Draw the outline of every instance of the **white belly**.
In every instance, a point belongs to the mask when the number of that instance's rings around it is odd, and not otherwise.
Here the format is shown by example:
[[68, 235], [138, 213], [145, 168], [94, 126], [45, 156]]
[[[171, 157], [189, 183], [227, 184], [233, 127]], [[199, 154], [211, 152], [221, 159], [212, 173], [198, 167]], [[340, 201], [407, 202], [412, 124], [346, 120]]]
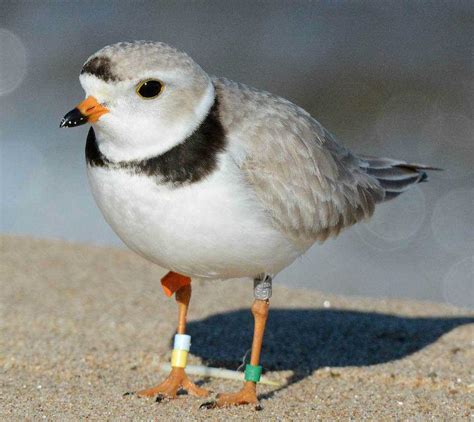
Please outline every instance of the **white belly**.
[[272, 226], [269, 218], [250, 189], [246, 187], [232, 164], [221, 163], [221, 169], [202, 182], [175, 188], [157, 184], [155, 180], [146, 176], [134, 175], [122, 170], [113, 170], [97, 167], [88, 167], [88, 174], [94, 196], [107, 221], [122, 240], [134, 251], [165, 268], [191, 276], [215, 278], [253, 277], [264, 272], [275, 274], [292, 262], [303, 252]]

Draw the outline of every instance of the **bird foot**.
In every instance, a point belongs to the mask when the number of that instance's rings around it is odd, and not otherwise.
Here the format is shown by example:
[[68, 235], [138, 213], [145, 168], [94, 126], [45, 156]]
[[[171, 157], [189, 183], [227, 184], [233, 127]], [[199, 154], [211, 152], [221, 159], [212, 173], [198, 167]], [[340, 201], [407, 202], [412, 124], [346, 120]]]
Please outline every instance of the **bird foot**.
[[139, 397], [156, 397], [156, 401], [161, 401], [166, 398], [168, 399], [172, 399], [176, 398], [178, 391], [181, 389], [185, 390], [189, 394], [200, 397], [205, 397], [209, 394], [208, 390], [199, 387], [189, 379], [185, 372], [184, 368], [173, 367], [170, 373], [164, 382], [154, 387], [142, 390], [135, 394]]
[[245, 382], [243, 388], [239, 391], [235, 393], [219, 394], [215, 401], [203, 403], [200, 407], [209, 409], [219, 407], [224, 407], [240, 405], [251, 404], [256, 404], [256, 410], [261, 410], [261, 408], [258, 404], [258, 401], [256, 393], [256, 387], [255, 383], [251, 382]]

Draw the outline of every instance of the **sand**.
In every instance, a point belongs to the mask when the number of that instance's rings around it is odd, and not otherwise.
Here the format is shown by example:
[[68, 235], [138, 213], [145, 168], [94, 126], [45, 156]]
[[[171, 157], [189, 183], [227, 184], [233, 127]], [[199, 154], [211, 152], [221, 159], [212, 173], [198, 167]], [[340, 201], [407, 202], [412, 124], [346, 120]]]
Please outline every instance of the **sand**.
[[[202, 399], [183, 395], [172, 401], [159, 403], [122, 394], [155, 384], [164, 377], [157, 369], [161, 363], [168, 362], [177, 317], [175, 302], [162, 293], [159, 280], [165, 271], [127, 251], [43, 240], [4, 236], [1, 240], [0, 420], [207, 420], [473, 420], [474, 413], [474, 313], [434, 303], [332, 296], [312, 290], [291, 290], [275, 285], [262, 359], [267, 377], [286, 384], [281, 387], [259, 386], [263, 410], [257, 411], [251, 406], [225, 409], [199, 410]], [[249, 310], [252, 300], [252, 283], [243, 281], [209, 282], [194, 281], [188, 329], [193, 339], [191, 363], [237, 369], [251, 342], [252, 318]], [[238, 381], [195, 378], [205, 387], [217, 392], [238, 390]]]

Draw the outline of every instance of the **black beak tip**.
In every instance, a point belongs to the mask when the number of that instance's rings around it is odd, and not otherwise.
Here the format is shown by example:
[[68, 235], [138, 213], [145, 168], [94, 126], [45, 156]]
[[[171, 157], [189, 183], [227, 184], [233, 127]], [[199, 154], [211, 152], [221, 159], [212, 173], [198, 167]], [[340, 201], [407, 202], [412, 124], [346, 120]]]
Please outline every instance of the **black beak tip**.
[[68, 127], [66, 128], [79, 126], [84, 124], [87, 123], [87, 116], [85, 116], [76, 108], [66, 114], [61, 121], [59, 127], [61, 128], [66, 127]]

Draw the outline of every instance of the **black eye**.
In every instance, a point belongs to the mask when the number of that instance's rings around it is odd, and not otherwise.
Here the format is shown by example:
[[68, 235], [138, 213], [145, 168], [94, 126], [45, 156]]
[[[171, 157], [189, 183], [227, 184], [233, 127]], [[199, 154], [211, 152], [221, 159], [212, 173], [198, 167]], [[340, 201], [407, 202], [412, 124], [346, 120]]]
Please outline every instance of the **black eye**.
[[157, 80], [150, 79], [139, 83], [136, 89], [137, 94], [142, 98], [151, 99], [156, 97], [162, 92], [163, 86], [161, 82]]

